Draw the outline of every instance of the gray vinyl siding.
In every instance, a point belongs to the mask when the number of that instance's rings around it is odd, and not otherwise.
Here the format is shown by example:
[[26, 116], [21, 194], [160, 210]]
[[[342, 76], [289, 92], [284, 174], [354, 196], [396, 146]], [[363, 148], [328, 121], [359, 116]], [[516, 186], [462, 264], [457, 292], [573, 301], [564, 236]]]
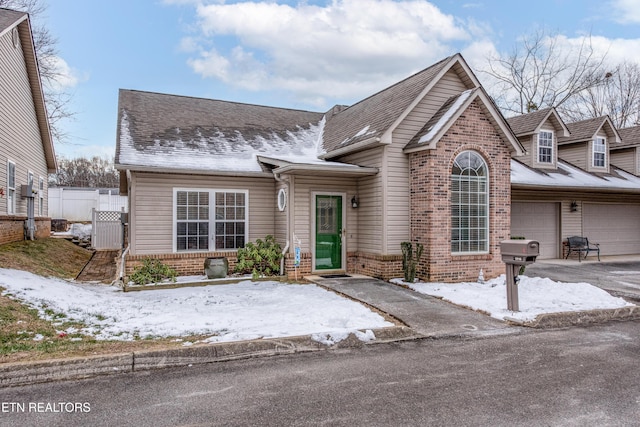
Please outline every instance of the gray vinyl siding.
[[[378, 168], [381, 172], [372, 176], [357, 179], [357, 191], [359, 202], [359, 207], [357, 211], [358, 226], [357, 227], [357, 250], [362, 252], [374, 254], [383, 254], [383, 218], [385, 214], [383, 199], [383, 190], [384, 184], [382, 172], [382, 160], [384, 156], [384, 146], [352, 154], [341, 160], [362, 166]], [[351, 252], [355, 248], [349, 248]]]
[[[290, 192], [285, 182], [276, 182], [274, 197], [276, 201], [274, 208], [274, 237], [284, 250], [286, 243], [286, 241], [292, 237], [287, 236], [287, 216], [291, 208]], [[277, 204], [277, 197], [278, 193], [281, 188], [287, 189], [287, 200], [284, 212], [279, 210]], [[292, 251], [293, 244], [288, 251]]]
[[[44, 150], [36, 115], [35, 108], [23, 53], [21, 47], [14, 48], [10, 31], [0, 38], [0, 106], [0, 186], [7, 191], [7, 162], [12, 161], [16, 166], [16, 215], [26, 216], [26, 199], [20, 197], [20, 186], [27, 183], [28, 172], [32, 172], [34, 177], [34, 185], [37, 189], [39, 177], [44, 177], [44, 207], [42, 216], [48, 216], [48, 210], [46, 193], [48, 188], [47, 177], [47, 168]], [[0, 199], [0, 215], [7, 215], [7, 199], [6, 195]], [[40, 216], [38, 212], [38, 197], [35, 201], [35, 209], [36, 217]]]
[[585, 142], [579, 143], [559, 146], [558, 157], [583, 169], [587, 170], [588, 162], [590, 158], [589, 151], [590, 145]]
[[610, 158], [610, 163], [629, 172], [634, 174], [638, 174], [637, 162], [636, 147], [632, 147], [624, 149], [609, 152]]
[[248, 240], [253, 241], [275, 232], [274, 210], [277, 210], [275, 196], [275, 181], [270, 178], [224, 177], [169, 174], [140, 173], [132, 172], [131, 212], [136, 213], [130, 219], [130, 239], [132, 255], [149, 254], [165, 254], [173, 252], [173, 202], [174, 188], [222, 189], [249, 190], [249, 203]]
[[346, 251], [355, 251], [358, 247], [358, 216], [360, 209], [352, 209], [350, 200], [357, 192], [356, 180], [351, 178], [329, 177], [323, 177], [319, 180], [317, 176], [302, 176], [296, 175], [294, 180], [295, 196], [295, 205], [293, 233], [300, 240], [302, 252], [310, 252], [313, 240], [312, 220], [315, 214], [312, 210], [312, 199], [314, 193], [345, 193], [345, 198], [343, 210], [346, 214], [346, 226], [347, 234]]
[[535, 149], [536, 145], [533, 143], [535, 135], [528, 135], [517, 138], [524, 148], [525, 154], [521, 156], [512, 156], [517, 160], [531, 167], [533, 166], [533, 160], [535, 153]]
[[425, 124], [440, 108], [449, 98], [468, 89], [454, 71], [450, 69], [437, 83], [396, 128], [393, 133], [392, 144], [385, 149], [382, 171], [386, 178], [385, 198], [383, 206], [387, 207], [383, 225], [384, 233], [384, 254], [401, 254], [401, 242], [410, 240], [411, 235], [410, 224], [410, 190], [409, 176], [410, 170], [408, 157], [402, 150], [411, 139], [423, 128]]

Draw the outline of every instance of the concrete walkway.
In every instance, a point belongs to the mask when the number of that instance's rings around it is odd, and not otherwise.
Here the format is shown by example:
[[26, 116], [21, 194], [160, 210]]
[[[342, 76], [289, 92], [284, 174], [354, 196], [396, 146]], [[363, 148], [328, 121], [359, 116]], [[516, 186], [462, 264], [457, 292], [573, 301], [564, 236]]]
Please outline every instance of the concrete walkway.
[[457, 337], [519, 333], [521, 328], [509, 325], [504, 322], [492, 318], [487, 315], [457, 306], [433, 297], [421, 294], [381, 280], [363, 276], [354, 275], [346, 278], [323, 278], [319, 276], [309, 276], [304, 279], [343, 295], [366, 304], [400, 321], [420, 335], [433, 338]]

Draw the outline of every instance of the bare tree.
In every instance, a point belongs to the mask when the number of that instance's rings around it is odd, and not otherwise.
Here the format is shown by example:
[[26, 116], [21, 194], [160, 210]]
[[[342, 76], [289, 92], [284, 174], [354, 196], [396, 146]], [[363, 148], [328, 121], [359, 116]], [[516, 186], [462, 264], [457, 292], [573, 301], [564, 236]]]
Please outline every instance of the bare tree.
[[640, 124], [640, 64], [625, 61], [606, 74], [601, 84], [586, 89], [579, 93], [559, 109], [560, 113], [569, 121], [577, 121], [607, 115], [611, 118], [616, 127], [621, 128]]
[[82, 157], [72, 159], [58, 158], [58, 172], [49, 176], [49, 184], [61, 187], [78, 187], [101, 188], [117, 188], [119, 185], [119, 172], [114, 168], [113, 159], [108, 159], [96, 156], [90, 159]]
[[29, 13], [30, 17], [38, 66], [43, 85], [45, 102], [47, 107], [47, 113], [53, 138], [60, 143], [67, 137], [62, 128], [60, 120], [73, 118], [74, 114], [69, 108], [71, 94], [60, 89], [59, 81], [62, 77], [57, 66], [58, 53], [56, 40], [44, 25], [37, 23], [38, 17], [47, 9], [42, 0], [0, 0], [0, 7]]
[[599, 84], [604, 77], [603, 69], [604, 57], [596, 54], [589, 37], [585, 37], [579, 45], [567, 51], [567, 46], [560, 43], [561, 39], [557, 34], [549, 34], [544, 30], [539, 30], [531, 35], [524, 37], [514, 48], [512, 53], [500, 56], [495, 56], [488, 59], [488, 69], [478, 71], [487, 75], [489, 82], [489, 91], [505, 114], [511, 113], [522, 114], [548, 107], [559, 107], [574, 95]]

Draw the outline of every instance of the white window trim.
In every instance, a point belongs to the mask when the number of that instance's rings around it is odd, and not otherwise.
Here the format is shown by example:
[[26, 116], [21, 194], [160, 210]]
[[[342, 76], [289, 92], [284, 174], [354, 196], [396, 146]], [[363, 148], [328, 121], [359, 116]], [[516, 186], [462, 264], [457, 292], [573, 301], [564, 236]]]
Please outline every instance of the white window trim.
[[[16, 185], [16, 174], [17, 170], [16, 163], [12, 161], [8, 160], [7, 163], [7, 197], [7, 215], [16, 215]], [[13, 177], [14, 181], [13, 184], [13, 188], [10, 184], [10, 179], [9, 181], [10, 174], [9, 169], [11, 164], [13, 167]]]
[[38, 193], [39, 205], [38, 203], [39, 216], [42, 216], [44, 213], [44, 178], [41, 176], [39, 176], [38, 187]]
[[[592, 142], [592, 168], [606, 168], [607, 162], [607, 141], [606, 137], [596, 136]], [[601, 166], [595, 164], [596, 160], [596, 153], [603, 154], [603, 165]], [[595, 144], [598, 140], [602, 140], [603, 144], [601, 145], [603, 147], [603, 151], [596, 151], [596, 147], [600, 147], [600, 145]]]
[[[245, 193], [245, 245], [249, 240], [250, 213], [249, 198], [249, 190], [243, 189], [204, 188], [191, 188], [181, 187], [179, 188], [173, 188], [173, 192], [172, 209], [173, 213], [172, 218], [172, 249], [173, 253], [197, 253], [220, 252], [234, 252], [238, 249], [217, 249], [215, 246], [215, 193], [222, 192]], [[177, 192], [209, 192], [209, 250], [177, 250]]]
[[[555, 154], [554, 145], [555, 139], [555, 135], [553, 131], [549, 130], [543, 130], [538, 133], [537, 138], [537, 157], [536, 162], [540, 164], [544, 164], [546, 165], [554, 163]], [[540, 145], [542, 133], [547, 133], [551, 134], [551, 146], [549, 147], [545, 146], [543, 147]], [[549, 148], [551, 151], [551, 158], [549, 162], [541, 161], [541, 148]]]

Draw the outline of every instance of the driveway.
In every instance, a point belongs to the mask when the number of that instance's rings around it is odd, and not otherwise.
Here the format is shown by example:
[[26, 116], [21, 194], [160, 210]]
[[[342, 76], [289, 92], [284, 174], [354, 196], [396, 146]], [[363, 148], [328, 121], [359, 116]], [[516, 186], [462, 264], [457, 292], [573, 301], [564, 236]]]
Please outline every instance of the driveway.
[[540, 260], [533, 264], [528, 266], [524, 274], [530, 277], [547, 277], [555, 281], [570, 282], [586, 282], [606, 290], [614, 295], [624, 297], [635, 302], [640, 302], [640, 256], [601, 256], [601, 262], [597, 261], [597, 257], [591, 256], [584, 261], [558, 259], [550, 260]]

